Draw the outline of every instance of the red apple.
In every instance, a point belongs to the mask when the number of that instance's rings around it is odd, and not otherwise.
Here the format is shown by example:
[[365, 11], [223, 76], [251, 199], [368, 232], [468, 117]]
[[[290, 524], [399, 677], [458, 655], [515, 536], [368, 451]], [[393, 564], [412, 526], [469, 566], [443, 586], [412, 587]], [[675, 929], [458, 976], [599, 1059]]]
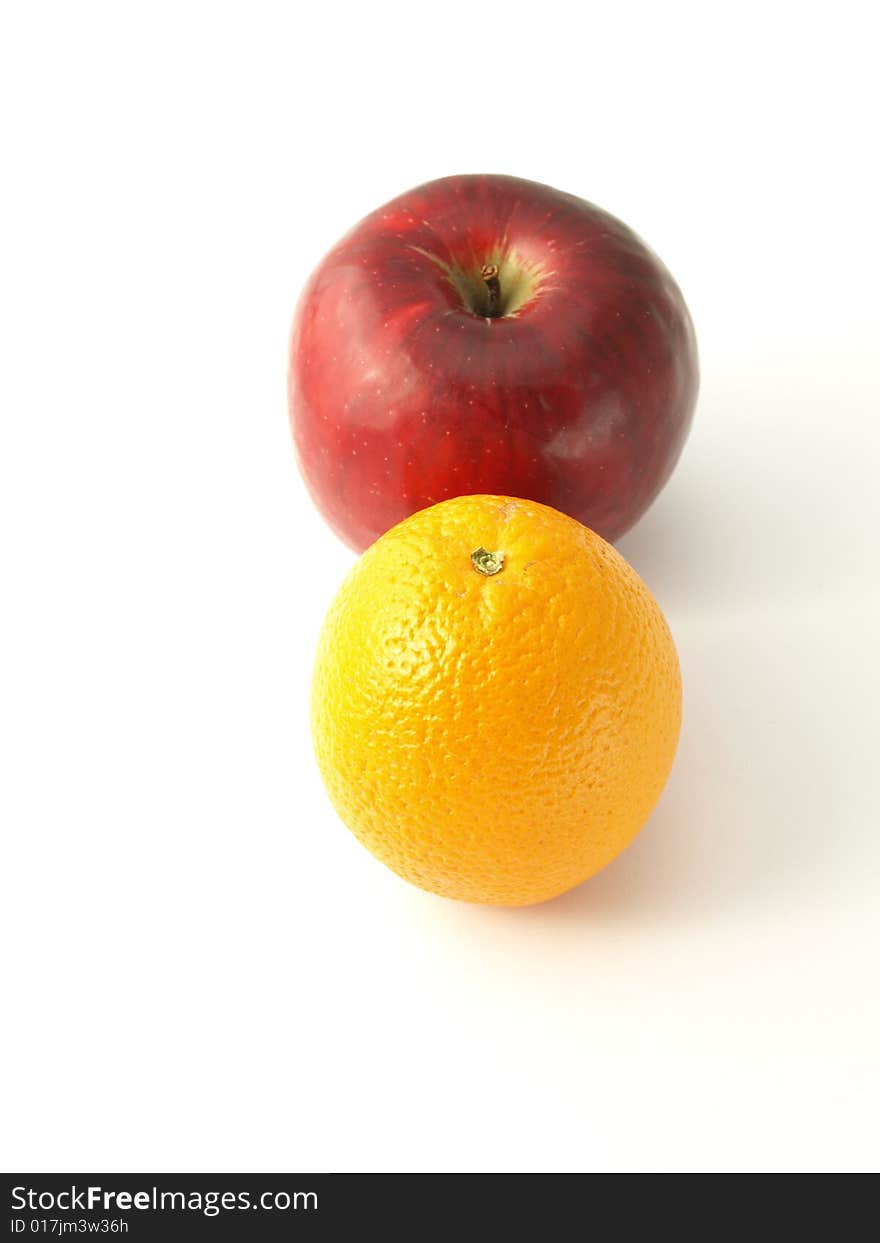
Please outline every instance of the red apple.
[[333, 529], [358, 552], [414, 511], [456, 494], [495, 493], [535, 499], [565, 511], [609, 539], [617, 538], [639, 518], [668, 478], [679, 456], [691, 421], [699, 381], [693, 327], [680, 291], [663, 264], [628, 227], [596, 206], [544, 185], [508, 176], [470, 175], [443, 178], [408, 192], [366, 217], [323, 259], [302, 294], [294, 320], [289, 359], [289, 410], [300, 467], [313, 498]]

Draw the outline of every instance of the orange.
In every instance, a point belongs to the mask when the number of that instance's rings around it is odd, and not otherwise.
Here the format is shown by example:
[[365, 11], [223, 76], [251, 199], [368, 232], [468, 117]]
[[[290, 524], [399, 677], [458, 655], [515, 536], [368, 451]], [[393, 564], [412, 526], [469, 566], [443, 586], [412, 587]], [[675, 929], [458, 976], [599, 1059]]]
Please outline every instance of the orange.
[[344, 822], [374, 855], [405, 879], [434, 893], [475, 902], [514, 906], [541, 902], [576, 886], [610, 862], [636, 835], [657, 801], [672, 766], [680, 725], [681, 693], [677, 654], [665, 618], [644, 583], [612, 547], [575, 520], [536, 502], [483, 495], [452, 498], [409, 517], [370, 546], [349, 575], [327, 614], [318, 648], [312, 688], [312, 725], [317, 759], [333, 804]]

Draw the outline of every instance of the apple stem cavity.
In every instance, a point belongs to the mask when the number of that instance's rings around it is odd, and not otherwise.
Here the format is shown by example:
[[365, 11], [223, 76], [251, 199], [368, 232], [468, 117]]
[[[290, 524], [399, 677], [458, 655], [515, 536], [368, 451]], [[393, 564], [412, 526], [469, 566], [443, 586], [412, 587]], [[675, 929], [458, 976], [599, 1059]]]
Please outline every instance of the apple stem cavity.
[[485, 316], [491, 318], [498, 317], [502, 314], [501, 303], [501, 291], [498, 264], [490, 263], [482, 266], [480, 274], [486, 288], [486, 299]]

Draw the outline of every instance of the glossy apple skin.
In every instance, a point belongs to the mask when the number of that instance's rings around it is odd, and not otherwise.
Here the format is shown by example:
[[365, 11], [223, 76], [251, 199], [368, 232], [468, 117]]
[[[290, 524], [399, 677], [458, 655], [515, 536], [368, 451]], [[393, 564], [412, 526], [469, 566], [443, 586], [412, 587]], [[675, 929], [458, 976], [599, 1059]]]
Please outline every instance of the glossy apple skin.
[[[613, 541], [639, 518], [670, 476], [690, 426], [698, 388], [697, 350], [691, 321], [679, 288], [661, 262], [627, 226], [592, 204], [541, 184], [496, 174], [446, 177], [410, 191], [363, 219], [322, 261], [300, 297], [291, 335], [288, 380], [289, 413], [300, 467], [315, 503], [338, 535], [358, 552], [412, 512], [457, 494], [493, 493], [534, 499], [566, 512]], [[479, 264], [501, 245], [545, 272], [534, 297], [513, 316], [488, 318], [471, 310], [441, 268]]]

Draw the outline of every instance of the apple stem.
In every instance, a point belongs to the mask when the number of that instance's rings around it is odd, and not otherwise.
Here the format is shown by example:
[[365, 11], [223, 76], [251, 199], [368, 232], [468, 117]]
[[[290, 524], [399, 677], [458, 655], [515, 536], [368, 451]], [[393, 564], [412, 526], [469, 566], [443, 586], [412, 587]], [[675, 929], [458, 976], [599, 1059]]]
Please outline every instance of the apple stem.
[[500, 315], [500, 302], [501, 294], [498, 264], [486, 264], [481, 269], [481, 277], [485, 284], [487, 297], [486, 310], [487, 317], [496, 317]]

